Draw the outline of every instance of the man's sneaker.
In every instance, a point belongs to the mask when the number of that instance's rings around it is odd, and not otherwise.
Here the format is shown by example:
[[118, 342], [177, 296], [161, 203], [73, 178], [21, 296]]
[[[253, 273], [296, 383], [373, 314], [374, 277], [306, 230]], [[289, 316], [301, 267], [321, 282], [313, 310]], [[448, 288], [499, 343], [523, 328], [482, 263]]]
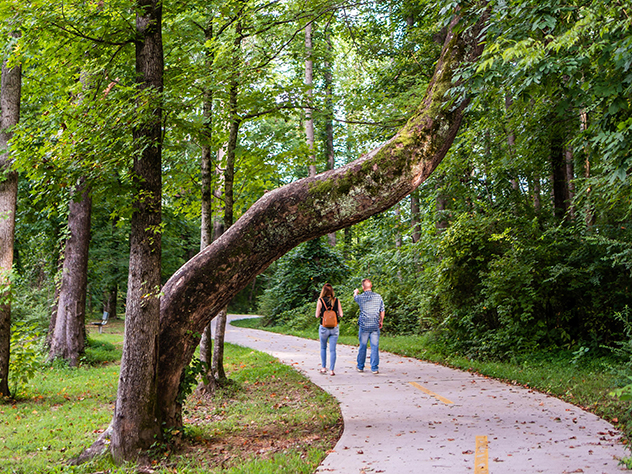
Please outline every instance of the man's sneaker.
[[356, 367], [356, 370], [359, 372], [364, 372], [364, 369], [360, 369], [359, 367]]
[[372, 373], [375, 374], [379, 374], [379, 370], [375, 370], [373, 371], [372, 369]]

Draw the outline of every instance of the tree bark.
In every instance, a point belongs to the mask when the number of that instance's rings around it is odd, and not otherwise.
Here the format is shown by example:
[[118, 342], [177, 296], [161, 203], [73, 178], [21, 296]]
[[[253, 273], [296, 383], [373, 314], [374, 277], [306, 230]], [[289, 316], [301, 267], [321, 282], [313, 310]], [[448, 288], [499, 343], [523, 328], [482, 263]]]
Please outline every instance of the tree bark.
[[213, 185], [212, 181], [213, 171], [213, 165], [211, 144], [212, 124], [212, 91], [207, 91], [203, 105], [205, 121], [203, 136], [204, 142], [202, 145], [201, 168], [201, 238], [200, 247], [203, 249], [212, 242], [213, 226], [212, 210], [213, 194]]
[[228, 142], [226, 148], [226, 166], [224, 172], [224, 229], [228, 229], [232, 225], [234, 218], [234, 191], [235, 163], [239, 129], [240, 127], [240, 120], [237, 116], [237, 96], [238, 86], [236, 82], [231, 85], [230, 92], [230, 101], [232, 111]]
[[217, 383], [222, 384], [227, 380], [223, 362], [224, 358], [224, 354], [225, 334], [227, 318], [227, 305], [221, 309], [215, 318], [216, 322], [214, 345], [213, 349], [212, 368], [211, 372]]
[[[201, 233], [201, 250], [207, 247], [223, 233], [224, 229], [223, 221], [218, 218], [212, 219], [212, 215], [211, 211], [213, 198], [218, 200], [222, 199], [221, 186], [219, 183], [224, 181], [224, 175], [218, 166], [214, 172], [218, 176], [216, 189], [213, 189], [212, 182], [212, 172], [210, 169], [211, 165], [209, 162], [209, 178], [207, 182], [203, 181], [203, 186], [209, 186], [209, 201], [202, 203], [203, 208], [208, 205], [208, 210], [209, 218], [205, 221], [203, 218]], [[213, 371], [213, 338], [211, 321], [217, 315], [211, 315], [211, 318], [205, 327], [200, 342], [200, 360], [206, 364], [206, 369], [205, 380], [200, 383], [197, 388], [198, 392], [205, 394], [210, 394], [214, 392], [217, 385], [215, 375]], [[218, 150], [218, 163], [221, 163], [224, 155], [224, 149]], [[204, 196], [204, 190], [202, 194]]]
[[551, 140], [550, 153], [552, 188], [552, 195], [554, 215], [557, 219], [562, 220], [566, 219], [566, 214], [568, 210], [568, 185], [566, 179], [566, 160], [563, 134], [559, 130], [555, 130]]
[[347, 259], [351, 256], [351, 251], [352, 241], [353, 231], [351, 227], [348, 227], [344, 229], [344, 241], [343, 254], [346, 260]]
[[115, 282], [110, 285], [110, 287], [105, 291], [104, 299], [103, 310], [108, 313], [110, 319], [117, 319], [118, 289], [118, 284]]
[[[230, 121], [228, 142], [226, 146], [226, 166], [224, 172], [224, 230], [229, 228], [234, 222], [234, 188], [235, 164], [239, 130], [241, 123], [238, 113], [238, 95], [239, 91], [238, 72], [236, 67], [231, 80], [229, 91], [229, 111]], [[226, 376], [223, 363], [224, 359], [224, 346], [227, 308], [229, 301], [216, 315], [216, 324], [210, 375], [215, 379], [215, 383], [221, 383], [226, 380]], [[238, 65], [241, 61], [240, 52], [243, 28], [241, 20], [236, 22], [236, 36], [233, 49], [234, 65]], [[218, 229], [217, 238], [221, 235]], [[210, 339], [210, 325], [208, 335]]]
[[569, 214], [571, 220], [575, 220], [575, 207], [573, 203], [575, 193], [574, 184], [575, 175], [574, 168], [574, 156], [572, 148], [567, 147], [565, 151], [565, 179], [567, 186], [567, 195]]
[[149, 94], [155, 105], [151, 115], [133, 132], [139, 151], [135, 156], [132, 172], [135, 188], [134, 207], [131, 221], [129, 270], [125, 327], [125, 337], [114, 416], [112, 421], [111, 452], [117, 462], [134, 459], [140, 450], [149, 448], [161, 434], [161, 425], [157, 415], [157, 364], [159, 356], [159, 332], [161, 249], [161, 193], [162, 98], [164, 65], [161, 30], [162, 2], [155, 0], [139, 0], [137, 4], [136, 28], [137, 32], [136, 48], [136, 71], [140, 88]]
[[313, 90], [312, 86], [313, 82], [312, 35], [312, 24], [310, 21], [305, 28], [305, 74], [306, 96], [307, 106], [305, 110], [306, 117], [305, 118], [306, 142], [310, 153], [309, 160], [309, 176], [312, 177], [316, 175], [315, 157], [314, 150], [314, 126], [312, 102], [313, 98]]
[[541, 207], [541, 195], [540, 176], [536, 175], [533, 179], [533, 203], [536, 214], [539, 214]]
[[411, 215], [412, 237], [412, 242], [416, 243], [420, 240], [421, 236], [420, 214], [419, 199], [417, 192], [413, 192], [411, 195]]
[[419, 109], [399, 133], [385, 144], [346, 166], [304, 179], [267, 193], [258, 201], [221, 237], [178, 270], [163, 287], [163, 297], [161, 301], [160, 342], [161, 351], [158, 372], [160, 376], [159, 405], [159, 421], [168, 427], [182, 424], [181, 408], [177, 401], [180, 380], [183, 369], [189, 362], [199, 342], [199, 335], [212, 315], [219, 311], [258, 274], [265, 270], [271, 263], [300, 243], [352, 225], [391, 207], [413, 191], [439, 164], [449, 149], [458, 131], [467, 99], [445, 108], [446, 94], [453, 84], [453, 74], [463, 61], [477, 57], [482, 49], [478, 43], [479, 28], [474, 28], [461, 36], [449, 31], [443, 50], [427, 92]]
[[399, 250], [402, 246], [403, 242], [401, 230], [401, 203], [396, 203], [393, 208], [396, 217], [395, 242], [395, 248]]
[[[55, 284], [55, 289], [53, 298], [53, 302], [51, 307], [49, 325], [46, 337], [45, 344], [46, 349], [49, 350], [51, 345], [55, 330], [58, 308], [60, 289], [61, 282]], [[61, 272], [63, 268], [63, 258], [61, 250], [57, 255], [57, 272]], [[54, 233], [58, 235], [59, 231]]]
[[438, 235], [443, 232], [449, 227], [449, 223], [446, 214], [448, 200], [446, 196], [442, 194], [441, 190], [441, 186], [445, 178], [445, 175], [442, 175], [437, 186], [438, 192], [435, 203], [436, 217], [435, 228]]
[[[68, 225], [69, 235], [65, 243], [62, 276], [53, 336], [50, 342], [49, 359], [61, 358], [67, 360], [71, 367], [77, 366], [81, 355], [85, 352], [85, 314], [87, 283], [88, 257], [90, 238], [90, 225], [92, 204], [89, 187], [83, 179], [77, 186], [73, 198], [69, 205]], [[75, 201], [75, 196], [80, 199]]]
[[17, 65], [9, 68], [6, 61], [2, 65], [1, 71], [0, 96], [0, 398], [4, 396], [10, 396], [8, 381], [10, 350], [11, 307], [9, 298], [11, 289], [9, 277], [12, 270], [13, 262], [15, 227], [15, 220], [17, 201], [18, 175], [12, 168], [12, 161], [9, 149], [9, 141], [12, 135], [11, 128], [18, 123], [20, 114], [21, 88], [21, 66]]
[[[515, 132], [511, 129], [507, 133], [508, 154], [512, 161], [514, 161], [515, 155]], [[519, 178], [513, 177], [510, 180], [512, 190], [520, 192]], [[513, 104], [513, 100], [511, 96], [507, 94], [505, 97], [505, 111], [508, 112]]]
[[[324, 64], [325, 105], [326, 110], [325, 127], [325, 148], [328, 166], [328, 170], [333, 170], [335, 166], [334, 133], [333, 120], [334, 116], [333, 103], [333, 78], [331, 62], [328, 59]], [[336, 246], [336, 233], [333, 232], [327, 235], [329, 244], [332, 248]], [[332, 49], [331, 40], [327, 29], [325, 36], [326, 45], [329, 52]]]
[[[213, 96], [212, 88], [205, 92], [203, 108], [204, 121], [201, 166], [201, 228], [200, 251], [213, 242], [213, 215], [212, 211], [213, 203], [213, 173], [212, 146]], [[215, 389], [215, 379], [210, 369], [212, 361], [212, 336], [211, 321], [205, 327], [200, 344], [200, 360], [207, 365], [206, 381], [200, 383], [197, 390], [202, 393], [212, 393]], [[205, 40], [209, 43], [213, 38], [212, 18], [205, 32]], [[209, 72], [212, 73], [213, 56], [211, 52], [207, 52], [206, 66]]]

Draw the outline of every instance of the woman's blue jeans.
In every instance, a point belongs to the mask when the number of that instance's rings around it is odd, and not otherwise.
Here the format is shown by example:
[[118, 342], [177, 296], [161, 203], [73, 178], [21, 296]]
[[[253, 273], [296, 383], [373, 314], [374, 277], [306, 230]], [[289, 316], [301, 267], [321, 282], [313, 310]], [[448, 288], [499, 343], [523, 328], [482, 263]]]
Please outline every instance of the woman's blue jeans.
[[321, 325], [319, 326], [320, 348], [322, 367], [326, 368], [327, 354], [327, 344], [329, 341], [330, 365], [330, 370], [333, 371], [335, 366], [336, 358], [336, 346], [339, 336], [339, 327], [331, 328], [326, 328]]
[[360, 328], [359, 331], [359, 348], [357, 360], [357, 365], [358, 369], [363, 370], [365, 365], [366, 358], [367, 346], [370, 340], [371, 351], [370, 358], [371, 370], [374, 372], [378, 370], [379, 364], [379, 336], [380, 332], [379, 329], [370, 331], [367, 331]]

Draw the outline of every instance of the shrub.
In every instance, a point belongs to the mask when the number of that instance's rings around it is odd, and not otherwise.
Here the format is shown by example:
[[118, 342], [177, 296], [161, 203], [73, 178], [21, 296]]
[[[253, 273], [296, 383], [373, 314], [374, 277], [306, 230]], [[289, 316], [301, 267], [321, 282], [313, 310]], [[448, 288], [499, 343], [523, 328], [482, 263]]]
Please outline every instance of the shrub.
[[122, 350], [116, 348], [113, 344], [103, 341], [98, 341], [88, 337], [85, 352], [82, 358], [82, 362], [86, 364], [94, 365], [119, 361], [122, 354]]
[[487, 356], [502, 357], [543, 347], [574, 347], [579, 345], [596, 348], [621, 336], [622, 325], [612, 315], [621, 310], [629, 299], [632, 280], [629, 271], [619, 263], [607, 260], [608, 248], [603, 242], [570, 226], [541, 231], [536, 221], [530, 223], [511, 215], [491, 217], [476, 215], [462, 215], [445, 234], [440, 245], [440, 262], [434, 270], [423, 307], [438, 324], [447, 343], [471, 356]]
[[[328, 282], [335, 285], [346, 277], [348, 273], [348, 268], [340, 256], [319, 238], [300, 245], [279, 260], [275, 271], [272, 276], [267, 289], [259, 300], [259, 311], [266, 317], [265, 321], [266, 325], [277, 325], [283, 313], [298, 308], [309, 303], [315, 304], [323, 285]], [[316, 309], [312, 309], [312, 316]]]
[[17, 321], [12, 326], [10, 339], [11, 355], [9, 361], [9, 383], [14, 397], [22, 388], [35, 374], [42, 364], [42, 356], [39, 350], [39, 343], [41, 335], [36, 324]]

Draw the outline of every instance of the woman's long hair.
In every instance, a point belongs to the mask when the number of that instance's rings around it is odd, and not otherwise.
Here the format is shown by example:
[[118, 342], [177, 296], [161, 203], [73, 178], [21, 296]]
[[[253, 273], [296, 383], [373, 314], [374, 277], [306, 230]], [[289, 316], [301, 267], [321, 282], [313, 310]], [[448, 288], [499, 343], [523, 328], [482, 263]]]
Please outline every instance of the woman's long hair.
[[325, 297], [334, 298], [334, 291], [332, 285], [328, 283], [325, 283], [321, 291], [320, 296], [321, 298]]

